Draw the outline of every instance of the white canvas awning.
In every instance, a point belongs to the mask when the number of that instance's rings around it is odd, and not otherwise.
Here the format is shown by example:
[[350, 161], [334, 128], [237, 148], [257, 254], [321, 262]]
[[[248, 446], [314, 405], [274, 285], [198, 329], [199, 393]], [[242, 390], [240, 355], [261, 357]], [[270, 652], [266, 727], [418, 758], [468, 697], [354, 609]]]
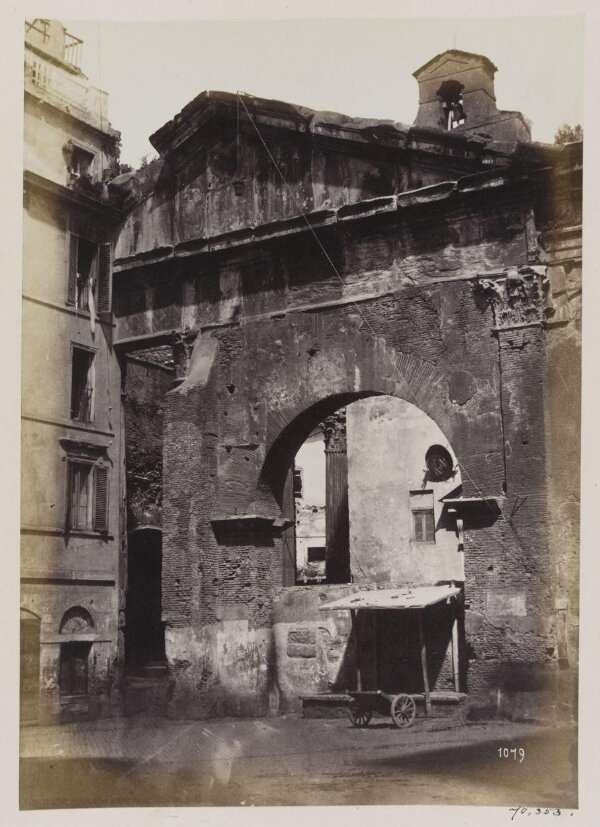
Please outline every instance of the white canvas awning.
[[399, 609], [422, 609], [456, 596], [462, 591], [459, 587], [450, 585], [439, 585], [437, 586], [423, 586], [407, 588], [360, 591], [347, 595], [337, 600], [319, 607], [320, 611], [343, 610], [378, 609], [382, 610]]

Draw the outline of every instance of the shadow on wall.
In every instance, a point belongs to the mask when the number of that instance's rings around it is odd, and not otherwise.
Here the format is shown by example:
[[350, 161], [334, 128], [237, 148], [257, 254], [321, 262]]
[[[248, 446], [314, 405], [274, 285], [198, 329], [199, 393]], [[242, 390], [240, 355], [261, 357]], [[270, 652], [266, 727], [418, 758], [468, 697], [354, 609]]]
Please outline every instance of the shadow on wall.
[[[417, 613], [410, 611], [380, 610], [376, 611], [357, 611], [355, 623], [348, 638], [335, 680], [330, 684], [329, 690], [335, 692], [357, 689], [357, 670], [356, 649], [358, 645], [362, 690], [379, 690], [389, 693], [420, 693], [424, 691]], [[450, 691], [454, 689], [450, 651], [454, 607], [449, 605], [439, 605], [426, 610], [424, 618], [424, 629], [427, 646], [427, 671], [431, 690]], [[459, 630], [462, 625], [459, 617]]]

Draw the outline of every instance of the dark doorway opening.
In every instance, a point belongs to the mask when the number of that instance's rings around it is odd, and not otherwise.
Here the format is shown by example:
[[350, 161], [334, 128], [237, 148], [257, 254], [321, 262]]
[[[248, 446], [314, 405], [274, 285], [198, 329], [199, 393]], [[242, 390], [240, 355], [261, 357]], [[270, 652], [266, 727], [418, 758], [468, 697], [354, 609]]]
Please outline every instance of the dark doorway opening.
[[[377, 631], [376, 636], [378, 685], [374, 687], [391, 693], [404, 692], [423, 693], [423, 671], [417, 610], [405, 611], [381, 611], [377, 613]], [[430, 686], [438, 690], [452, 691], [454, 687], [451, 649], [452, 631], [455, 609], [454, 605], [435, 605], [423, 612], [423, 630], [426, 643], [427, 671]]]
[[41, 623], [39, 618], [25, 610], [21, 610], [20, 625], [20, 715], [22, 724], [34, 722], [38, 719], [39, 694], [40, 654], [40, 633]]
[[128, 547], [128, 580], [126, 612], [125, 646], [126, 666], [130, 669], [138, 669], [158, 667], [166, 663], [164, 624], [161, 618], [162, 540], [162, 532], [156, 528], [142, 528], [132, 532], [129, 536]]
[[69, 642], [61, 644], [60, 651], [59, 682], [59, 689], [61, 700], [87, 697], [88, 692], [89, 668], [89, 657], [92, 644], [84, 642]]

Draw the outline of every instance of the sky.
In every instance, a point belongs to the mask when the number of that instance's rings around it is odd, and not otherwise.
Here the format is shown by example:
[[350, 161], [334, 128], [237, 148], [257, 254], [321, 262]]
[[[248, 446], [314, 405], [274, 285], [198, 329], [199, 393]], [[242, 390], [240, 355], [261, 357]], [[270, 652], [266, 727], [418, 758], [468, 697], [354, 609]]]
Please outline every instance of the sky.
[[320, 110], [338, 111], [353, 116], [387, 119], [411, 124], [417, 111], [417, 84], [411, 73], [437, 54], [451, 47], [487, 55], [497, 67], [496, 95], [499, 108], [520, 111], [533, 122], [533, 139], [551, 143], [560, 124], [583, 122], [583, 17], [575, 15], [543, 18], [447, 19], [254, 20], [141, 22], [63, 20], [69, 30], [84, 40], [82, 68], [92, 82], [109, 93], [109, 115], [112, 126], [122, 132], [122, 162], [138, 166], [142, 156], [156, 156], [147, 138], [203, 90], [245, 91], [260, 97], [282, 100]]

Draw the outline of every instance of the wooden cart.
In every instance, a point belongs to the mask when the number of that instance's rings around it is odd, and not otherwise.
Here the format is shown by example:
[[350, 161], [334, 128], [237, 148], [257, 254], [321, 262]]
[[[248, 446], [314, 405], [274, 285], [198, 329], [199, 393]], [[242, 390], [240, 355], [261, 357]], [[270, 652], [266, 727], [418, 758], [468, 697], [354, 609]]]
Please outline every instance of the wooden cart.
[[373, 691], [348, 691], [347, 694], [354, 698], [349, 708], [349, 714], [352, 724], [358, 728], [363, 728], [369, 725], [374, 711], [390, 714], [393, 722], [397, 727], [402, 728], [411, 726], [416, 716], [415, 695], [401, 693], [396, 695], [385, 693], [380, 690]]
[[[427, 652], [423, 620], [423, 614], [426, 608], [442, 602], [455, 603], [462, 590], [452, 583], [448, 585], [425, 586], [403, 589], [372, 590], [356, 592], [319, 608], [323, 611], [348, 609], [351, 614], [355, 647], [356, 681], [357, 689], [346, 693], [353, 699], [348, 710], [353, 725], [360, 728], [368, 726], [374, 712], [389, 714], [397, 728], [410, 727], [416, 718], [416, 701], [423, 701], [426, 715], [431, 716], [431, 695], [427, 667]], [[402, 693], [392, 694], [377, 690], [363, 690], [361, 663], [356, 622], [356, 610], [391, 610], [417, 611], [422, 675], [424, 693]], [[452, 627], [452, 661], [455, 692], [459, 692], [458, 631], [457, 616], [455, 611]], [[375, 613], [373, 617], [373, 649], [375, 672], [375, 681], [377, 685], [377, 638]]]

